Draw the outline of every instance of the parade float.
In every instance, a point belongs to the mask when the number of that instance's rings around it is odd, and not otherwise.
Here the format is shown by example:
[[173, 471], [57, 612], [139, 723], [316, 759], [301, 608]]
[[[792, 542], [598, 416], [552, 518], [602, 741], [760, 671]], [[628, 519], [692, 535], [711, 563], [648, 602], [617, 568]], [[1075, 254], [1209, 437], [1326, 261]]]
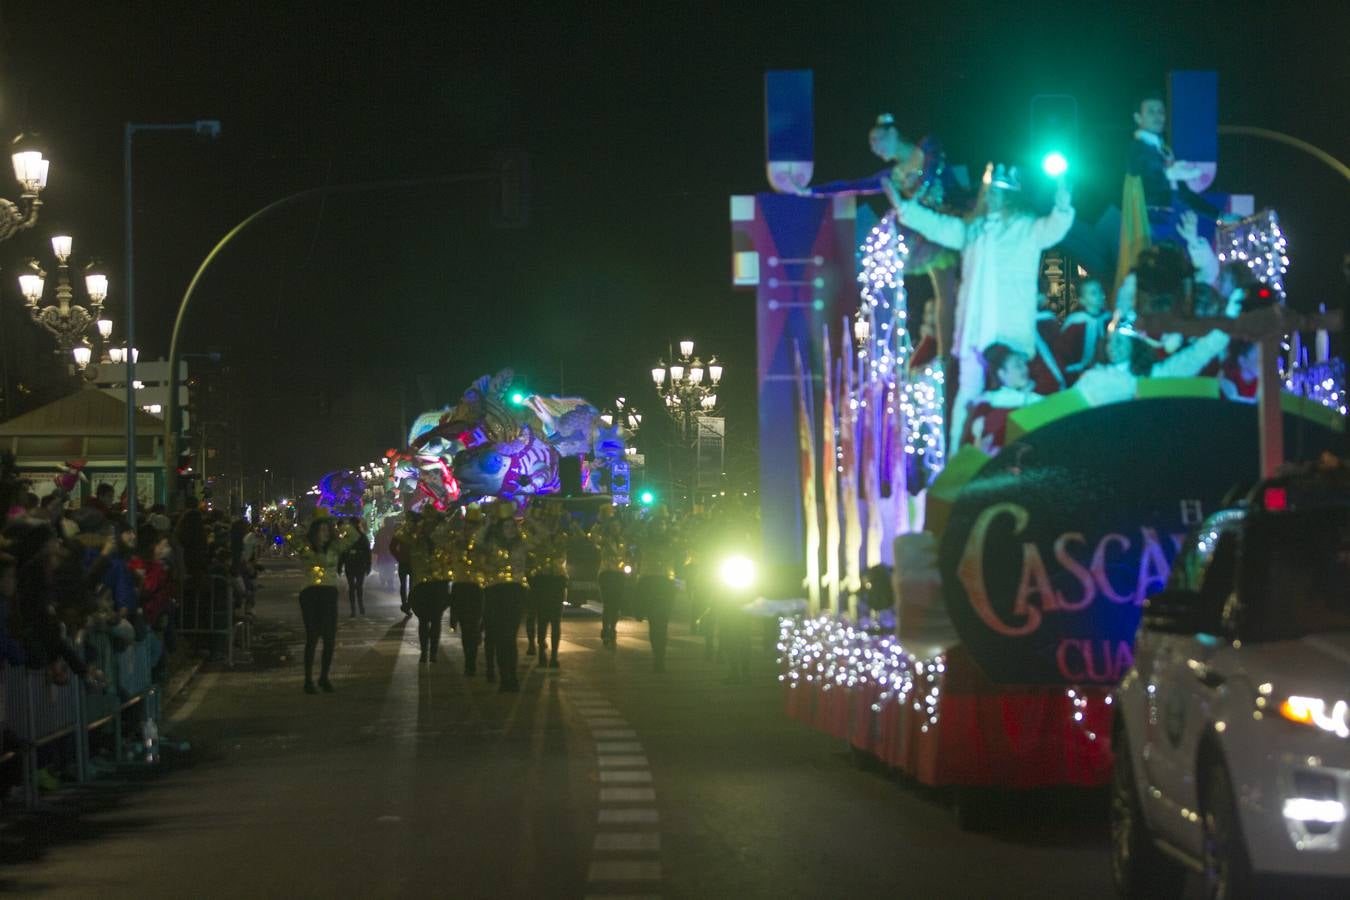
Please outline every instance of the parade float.
[[616, 502], [626, 502], [629, 470], [624, 446], [628, 437], [624, 426], [582, 398], [544, 396], [514, 389], [511, 369], [478, 378], [453, 406], [422, 413], [414, 420], [404, 448], [387, 450], [383, 459], [357, 468], [327, 473], [310, 491], [316, 505], [332, 514], [365, 517], [371, 534], [376, 534], [387, 519], [408, 510], [449, 510], [473, 503], [506, 500], [522, 505], [531, 497], [564, 493], [608, 496]]
[[[1163, 587], [1184, 536], [1229, 497], [1278, 465], [1285, 448], [1302, 460], [1341, 445], [1345, 426], [1344, 368], [1325, 353], [1327, 318], [1297, 316], [1282, 304], [1289, 249], [1273, 212], [1229, 216], [1213, 239], [1221, 262], [1245, 261], [1270, 304], [1229, 321], [1186, 319], [1192, 312], [1141, 300], [1139, 328], [1187, 335], [1224, 334], [1250, 339], [1261, 346], [1263, 392], [1259, 404], [1222, 400], [1218, 378], [1121, 376], [1106, 390], [1068, 389], [1007, 412], [999, 447], [968, 445], [949, 455], [944, 433], [946, 377], [941, 361], [916, 359], [904, 281], [910, 249], [892, 214], [867, 222], [852, 196], [810, 197], [810, 73], [769, 73], [766, 80], [770, 193], [732, 199], [734, 282], [758, 291], [762, 450], [765, 505], [765, 546], [787, 546], [798, 561], [802, 613], [781, 620], [778, 650], [787, 714], [928, 785], [959, 787], [964, 822], [975, 825], [988, 790], [1101, 785], [1111, 776], [1112, 688], [1132, 664], [1132, 644], [1145, 598]], [[850, 227], [856, 228], [857, 254], [838, 253]]]

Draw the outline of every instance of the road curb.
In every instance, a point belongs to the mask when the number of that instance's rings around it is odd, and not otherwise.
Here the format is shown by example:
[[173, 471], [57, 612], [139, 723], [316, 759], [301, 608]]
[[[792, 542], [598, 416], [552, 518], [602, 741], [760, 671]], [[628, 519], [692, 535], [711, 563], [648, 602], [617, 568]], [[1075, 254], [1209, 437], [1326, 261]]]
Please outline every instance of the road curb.
[[177, 672], [169, 678], [164, 690], [163, 703], [171, 702], [183, 693], [207, 661], [206, 657], [198, 657], [193, 662]]

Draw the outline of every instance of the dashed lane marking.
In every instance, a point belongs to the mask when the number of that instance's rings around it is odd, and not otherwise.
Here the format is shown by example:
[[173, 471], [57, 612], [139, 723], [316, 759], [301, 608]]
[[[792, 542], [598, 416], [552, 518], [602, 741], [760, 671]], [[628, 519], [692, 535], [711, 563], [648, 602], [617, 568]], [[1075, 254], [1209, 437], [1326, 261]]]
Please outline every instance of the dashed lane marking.
[[658, 880], [662, 877], [661, 863], [652, 861], [599, 861], [591, 863], [588, 877], [590, 881], [647, 881]]
[[601, 787], [600, 792], [600, 799], [601, 803], [616, 802], [655, 802], [655, 789], [648, 787]]
[[593, 850], [597, 852], [656, 852], [661, 850], [660, 834], [656, 832], [601, 832], [596, 835]]
[[599, 810], [597, 820], [599, 825], [644, 824], [658, 824], [660, 820], [659, 811], [653, 808], [613, 808]]
[[645, 768], [649, 765], [646, 755], [605, 755], [598, 757], [597, 762], [600, 769], [615, 768]]
[[651, 771], [626, 769], [612, 770], [605, 769], [599, 772], [599, 779], [602, 784], [650, 784], [652, 780]]
[[641, 753], [643, 748], [641, 742], [631, 741], [604, 741], [596, 743], [596, 751], [598, 755], [613, 754], [620, 754]]

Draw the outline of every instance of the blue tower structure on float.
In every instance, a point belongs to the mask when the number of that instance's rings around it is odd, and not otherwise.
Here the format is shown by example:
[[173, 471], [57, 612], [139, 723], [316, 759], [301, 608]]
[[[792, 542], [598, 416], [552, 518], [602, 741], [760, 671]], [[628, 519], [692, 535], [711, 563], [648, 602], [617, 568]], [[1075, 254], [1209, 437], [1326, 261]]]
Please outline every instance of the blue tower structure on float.
[[763, 562], [767, 578], [763, 588], [770, 596], [801, 596], [803, 534], [800, 463], [796, 422], [797, 387], [792, 360], [799, 346], [804, 368], [819, 393], [823, 385], [822, 350], [826, 325], [833, 322], [836, 341], [838, 324], [858, 305], [855, 277], [856, 206], [854, 197], [815, 198], [794, 193], [809, 183], [813, 167], [813, 76], [810, 70], [768, 71], [765, 76], [766, 174], [773, 191], [730, 197], [733, 285], [756, 290], [757, 370]]

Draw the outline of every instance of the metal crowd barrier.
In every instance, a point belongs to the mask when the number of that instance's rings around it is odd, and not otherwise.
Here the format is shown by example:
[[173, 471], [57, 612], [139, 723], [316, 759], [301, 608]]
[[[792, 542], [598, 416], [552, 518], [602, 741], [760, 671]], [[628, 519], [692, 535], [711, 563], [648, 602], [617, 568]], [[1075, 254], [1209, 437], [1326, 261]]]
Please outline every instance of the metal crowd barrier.
[[72, 739], [77, 780], [82, 784], [90, 778], [89, 734], [111, 724], [118, 762], [125, 760], [124, 721], [123, 712], [139, 705], [142, 711], [141, 721], [159, 721], [159, 690], [153, 678], [153, 667], [163, 646], [154, 633], [118, 651], [111, 636], [99, 633], [86, 638], [85, 643], [92, 650], [93, 664], [103, 671], [107, 684], [98, 688], [73, 675], [64, 686], [50, 682], [46, 670], [0, 664], [0, 694], [5, 700], [0, 715], [0, 763], [19, 758], [25, 805], [32, 810], [38, 804], [38, 750], [67, 738]]
[[[251, 648], [252, 617], [242, 605], [236, 608], [233, 579], [223, 575], [211, 575], [205, 591], [187, 593], [182, 601], [176, 630], [179, 635], [197, 638], [204, 637], [212, 644], [209, 648], [212, 655], [222, 653], [227, 666], [232, 668], [235, 662], [236, 652], [245, 653]], [[214, 644], [217, 640], [223, 643], [223, 650], [219, 650]]]

